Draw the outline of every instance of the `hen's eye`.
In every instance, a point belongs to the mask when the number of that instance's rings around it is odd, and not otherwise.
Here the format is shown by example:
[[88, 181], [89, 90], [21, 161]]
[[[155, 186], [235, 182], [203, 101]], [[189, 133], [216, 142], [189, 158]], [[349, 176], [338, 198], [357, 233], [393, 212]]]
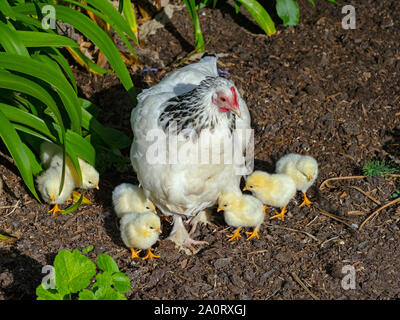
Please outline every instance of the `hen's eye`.
[[223, 102], [225, 102], [227, 100], [223, 97], [222, 97], [219, 99]]

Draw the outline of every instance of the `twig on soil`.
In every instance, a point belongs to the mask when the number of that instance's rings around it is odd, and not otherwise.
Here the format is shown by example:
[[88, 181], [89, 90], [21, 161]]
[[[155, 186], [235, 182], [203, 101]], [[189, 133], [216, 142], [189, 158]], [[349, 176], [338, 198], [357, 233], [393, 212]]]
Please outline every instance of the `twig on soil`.
[[[345, 180], [350, 179], [363, 179], [368, 177], [366, 176], [344, 176], [342, 177], [337, 177], [329, 178], [322, 182], [319, 188], [319, 190], [322, 190], [324, 187], [325, 186], [331, 189], [336, 188], [328, 184], [329, 181]], [[395, 177], [400, 177], [400, 174], [385, 174], [380, 176], [384, 177], [386, 176]]]
[[291, 274], [294, 279], [314, 300], [320, 300], [316, 295], [311, 292], [308, 288], [294, 272], [291, 272]]
[[356, 186], [354, 186], [348, 185], [350, 186], [345, 186], [351, 188], [352, 188], [358, 191], [374, 202], [379, 205], [381, 205], [381, 202], [367, 193], [367, 192], [364, 191], [360, 188]]
[[14, 208], [7, 214], [4, 216], [6, 217], [12, 214], [17, 208], [19, 206], [20, 200], [19, 200], [15, 203], [16, 204], [10, 207]]
[[375, 216], [381, 211], [387, 207], [394, 204], [398, 202], [400, 202], [400, 197], [394, 200], [387, 203], [375, 211], [364, 220], [361, 224], [359, 228], [359, 230], [363, 230], [362, 229], [367, 222]]
[[261, 250], [253, 251], [246, 254], [249, 255], [254, 254], [267, 252], [269, 250], [262, 249], [264, 250]]
[[[328, 212], [320, 208], [317, 208], [320, 212], [321, 213], [326, 216], [331, 218], [344, 224], [352, 229], [355, 229], [355, 231], [358, 227], [358, 225], [354, 223], [351, 223], [351, 224], [344, 220], [346, 219], [342, 218], [341, 218], [334, 214]], [[348, 218], [347, 220], [349, 220]]]
[[266, 224], [267, 227], [271, 227], [280, 229], [287, 230], [295, 232], [302, 233], [308, 236], [317, 242], [320, 242], [320, 240], [311, 234], [307, 232], [300, 230], [290, 228], [276, 225]]

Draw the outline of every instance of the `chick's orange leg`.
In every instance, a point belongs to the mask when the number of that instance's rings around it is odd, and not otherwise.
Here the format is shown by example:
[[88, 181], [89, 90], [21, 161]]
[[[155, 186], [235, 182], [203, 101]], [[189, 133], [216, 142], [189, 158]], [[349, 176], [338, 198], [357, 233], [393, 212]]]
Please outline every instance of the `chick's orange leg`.
[[304, 198], [303, 202], [298, 206], [300, 207], [305, 206], [310, 207], [312, 203], [307, 197], [305, 192], [304, 194], [303, 192]]
[[241, 227], [238, 227], [235, 232], [231, 235], [227, 235], [227, 237], [230, 239], [227, 241], [232, 241], [236, 239], [241, 237], [240, 233]]
[[268, 210], [268, 205], [264, 205], [264, 213], [265, 215], [267, 208]]
[[249, 240], [254, 237], [257, 237], [255, 238], [259, 239], [259, 234], [258, 236], [257, 228], [256, 228], [252, 231], [254, 232], [247, 232], [245, 233], [249, 235], [250, 236], [246, 239]]
[[286, 208], [286, 206], [284, 206], [281, 211], [280, 213], [276, 212], [277, 214], [271, 217], [270, 218], [270, 219], [281, 218], [282, 221], [284, 221], [284, 216], [287, 211]]
[[142, 250], [135, 251], [133, 248], [130, 248], [131, 252], [131, 257], [132, 259], [137, 258], [139, 258], [139, 254]]
[[148, 250], [147, 255], [141, 259], [145, 260], [150, 258], [151, 261], [154, 258], [158, 258], [161, 256], [158, 256], [152, 253], [150, 248], [146, 249]]
[[54, 216], [59, 212], [61, 212], [64, 210], [59, 209], [58, 204], [55, 204], [53, 208], [48, 211], [48, 212], [52, 213], [53, 217]]

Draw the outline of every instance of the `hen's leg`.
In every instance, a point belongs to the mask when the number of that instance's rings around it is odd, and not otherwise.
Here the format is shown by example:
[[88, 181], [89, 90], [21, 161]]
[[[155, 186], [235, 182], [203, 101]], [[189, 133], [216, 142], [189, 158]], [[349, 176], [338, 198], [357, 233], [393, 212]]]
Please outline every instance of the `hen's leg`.
[[212, 224], [211, 219], [211, 214], [210, 210], [206, 210], [208, 209], [202, 211], [192, 218], [190, 219], [189, 224], [192, 226], [191, 229], [189, 233], [189, 235], [192, 235], [195, 231], [197, 227], [198, 223], [208, 224]]
[[192, 239], [186, 229], [182, 221], [182, 217], [178, 215], [174, 215], [173, 228], [170, 235], [167, 239], [173, 241], [179, 250], [183, 250], [187, 254], [191, 254], [196, 253], [193, 245], [203, 245], [209, 243], [205, 241], [197, 241]]

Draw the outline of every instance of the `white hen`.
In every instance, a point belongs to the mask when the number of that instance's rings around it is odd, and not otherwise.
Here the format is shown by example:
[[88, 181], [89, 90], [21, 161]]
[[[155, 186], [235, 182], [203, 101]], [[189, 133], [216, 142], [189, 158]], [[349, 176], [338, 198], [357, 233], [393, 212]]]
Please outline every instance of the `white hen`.
[[[245, 172], [243, 159], [226, 164], [222, 161], [210, 162], [210, 150], [219, 150], [224, 139], [232, 139], [233, 128], [243, 131], [250, 128], [250, 115], [245, 103], [232, 81], [219, 77], [216, 64], [217, 58], [213, 56], [207, 56], [200, 61], [177, 70], [166, 77], [158, 84], [138, 95], [138, 104], [131, 114], [131, 123], [134, 135], [131, 151], [131, 162], [146, 196], [167, 216], [173, 215], [174, 223], [169, 239], [175, 242], [178, 247], [184, 249], [186, 253], [190, 253], [187, 248], [193, 249], [192, 244], [205, 244], [190, 238], [183, 224], [182, 218], [195, 216], [216, 203], [221, 192], [234, 192], [241, 194], [239, 186], [241, 175]], [[151, 155], [155, 146], [154, 137], [161, 134], [170, 142], [174, 136], [176, 140], [175, 149], [170, 145], [164, 149], [159, 147], [158, 153], [166, 156], [157, 162]], [[246, 136], [233, 141], [233, 155], [243, 154], [249, 141]], [[214, 159], [229, 151], [222, 145], [221, 151], [213, 153]], [[206, 162], [200, 162], [198, 156], [206, 155]], [[179, 156], [173, 157], [174, 153]]]

